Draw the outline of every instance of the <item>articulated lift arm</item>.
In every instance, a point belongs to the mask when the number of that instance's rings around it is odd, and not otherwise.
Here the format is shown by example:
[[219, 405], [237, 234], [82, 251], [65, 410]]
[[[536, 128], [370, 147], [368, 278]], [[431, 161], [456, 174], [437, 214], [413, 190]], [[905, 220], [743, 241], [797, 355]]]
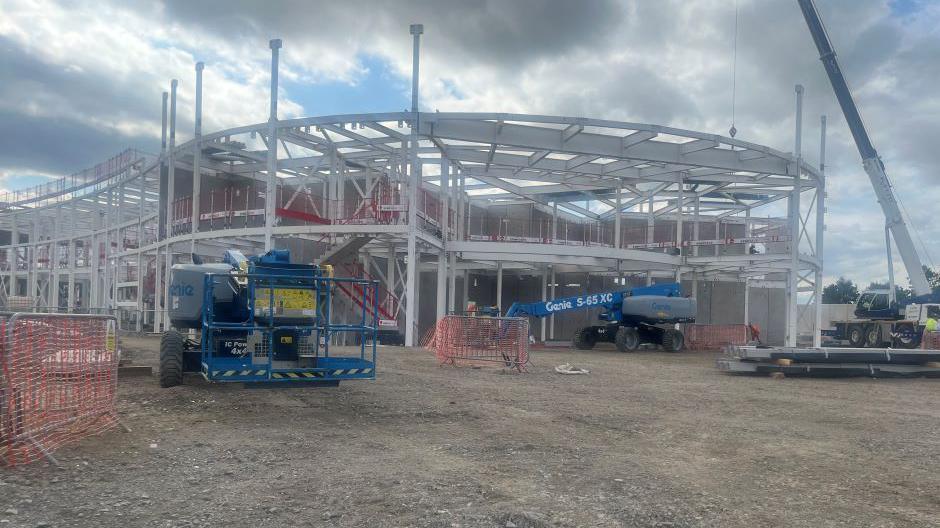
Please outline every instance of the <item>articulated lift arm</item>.
[[871, 141], [838, 63], [836, 55], [819, 15], [813, 0], [798, 0], [808, 27], [815, 43], [826, 71], [863, 161], [864, 168], [869, 177], [886, 219], [886, 223], [892, 234], [909, 276], [914, 293], [918, 296], [930, 294], [931, 290], [907, 226], [903, 219], [899, 205], [885, 171], [884, 166]]
[[504, 316], [509, 317], [546, 317], [553, 314], [567, 311], [601, 307], [605, 309], [610, 313], [615, 312], [619, 314], [622, 303], [626, 296], [642, 296], [653, 295], [671, 297], [677, 297], [681, 296], [680, 284], [676, 283], [669, 283], [635, 288], [628, 290], [590, 294], [528, 303], [514, 302]]

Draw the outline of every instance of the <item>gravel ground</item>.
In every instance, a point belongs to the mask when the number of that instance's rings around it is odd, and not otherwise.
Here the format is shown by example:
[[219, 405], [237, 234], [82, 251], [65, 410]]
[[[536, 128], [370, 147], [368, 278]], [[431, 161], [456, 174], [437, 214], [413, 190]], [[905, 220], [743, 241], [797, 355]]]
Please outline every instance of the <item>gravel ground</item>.
[[[0, 471], [0, 526], [170, 526], [503, 527], [820, 527], [841, 526], [916, 527], [940, 525], [940, 387], [937, 380], [838, 380], [728, 376], [713, 368], [717, 353], [617, 353], [614, 349], [534, 351], [529, 374], [507, 374], [496, 368], [440, 368], [432, 355], [419, 349], [381, 348], [377, 381], [344, 382], [339, 388], [245, 390], [239, 385], [211, 385], [192, 377], [180, 388], [160, 389], [155, 378], [129, 378], [119, 381], [119, 414], [132, 433], [115, 430], [56, 452], [61, 468], [40, 464]], [[138, 364], [156, 364], [157, 339], [125, 337], [122, 342]], [[592, 370], [587, 376], [560, 376], [551, 367], [568, 361]]]

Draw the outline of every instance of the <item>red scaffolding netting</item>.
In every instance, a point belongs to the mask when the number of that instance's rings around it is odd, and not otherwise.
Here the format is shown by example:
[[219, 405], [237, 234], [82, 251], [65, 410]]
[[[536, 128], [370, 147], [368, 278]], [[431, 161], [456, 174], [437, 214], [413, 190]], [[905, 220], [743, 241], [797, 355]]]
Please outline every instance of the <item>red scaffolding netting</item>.
[[523, 372], [528, 361], [529, 339], [529, 327], [527, 318], [515, 318], [479, 317], [449, 315], [438, 321], [434, 332], [426, 337], [427, 346], [435, 351], [436, 356], [441, 363], [456, 365], [466, 363], [472, 364], [478, 362], [495, 362]]
[[52, 453], [60, 447], [106, 431], [117, 424], [115, 397], [118, 360], [116, 322], [114, 316], [49, 314], [23, 314], [13, 315], [0, 321], [0, 360], [2, 364], [2, 378], [0, 382], [0, 458], [9, 466], [34, 462], [44, 457], [55, 463]]
[[748, 325], [744, 324], [714, 325], [704, 324], [688, 324], [683, 327], [686, 350], [715, 350], [730, 345], [746, 345], [751, 339], [750, 331]]

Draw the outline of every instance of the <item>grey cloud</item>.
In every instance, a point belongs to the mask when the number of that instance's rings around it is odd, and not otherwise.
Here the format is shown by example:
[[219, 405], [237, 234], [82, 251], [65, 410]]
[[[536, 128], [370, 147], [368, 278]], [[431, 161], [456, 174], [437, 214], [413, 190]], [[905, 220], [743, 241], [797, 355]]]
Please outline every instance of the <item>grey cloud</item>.
[[389, 37], [394, 34], [398, 49], [405, 50], [411, 45], [406, 29], [410, 23], [424, 23], [430, 48], [443, 55], [484, 60], [491, 64], [508, 66], [543, 57], [552, 57], [570, 50], [595, 45], [618, 25], [624, 16], [624, 7], [614, 0], [551, 2], [536, 0], [503, 1], [493, 0], [424, 0], [408, 2], [392, 2], [352, 0], [342, 2], [293, 0], [270, 2], [214, 0], [195, 2], [184, 0], [167, 0], [164, 4], [167, 17], [183, 24], [201, 28], [220, 36], [233, 38], [247, 34], [282, 37], [301, 43], [349, 44], [371, 48], [388, 45]]

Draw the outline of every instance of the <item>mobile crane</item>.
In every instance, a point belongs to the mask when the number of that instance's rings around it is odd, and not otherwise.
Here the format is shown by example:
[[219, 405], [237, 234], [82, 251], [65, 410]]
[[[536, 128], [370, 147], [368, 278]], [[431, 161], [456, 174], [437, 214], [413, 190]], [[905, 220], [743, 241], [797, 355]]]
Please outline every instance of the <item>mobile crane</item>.
[[[914, 296], [910, 304], [900, 307], [896, 301], [893, 280], [889, 281], [889, 289], [864, 291], [858, 299], [854, 313], [857, 319], [835, 322], [835, 330], [829, 336], [848, 340], [851, 346], [879, 347], [885, 345], [914, 349], [919, 345], [927, 317], [940, 313], [940, 300], [933, 294], [914, 244], [882, 162], [871, 141], [837, 60], [835, 51], [830, 41], [813, 0], [797, 0], [853, 137], [867, 173], [886, 219], [886, 230], [893, 238], [909, 276]], [[889, 276], [893, 277], [890, 249], [890, 237], [887, 236]]]
[[587, 326], [578, 330], [573, 339], [574, 347], [581, 350], [592, 349], [598, 341], [613, 342], [621, 352], [636, 351], [642, 343], [651, 343], [659, 345], [667, 352], [678, 352], [684, 347], [684, 336], [680, 331], [670, 326], [676, 323], [694, 322], [696, 311], [695, 299], [682, 297], [679, 283], [669, 283], [618, 291], [606, 292], [527, 303], [514, 302], [506, 313], [505, 317], [544, 317], [563, 312], [601, 307], [605, 310], [598, 317], [604, 324]]

